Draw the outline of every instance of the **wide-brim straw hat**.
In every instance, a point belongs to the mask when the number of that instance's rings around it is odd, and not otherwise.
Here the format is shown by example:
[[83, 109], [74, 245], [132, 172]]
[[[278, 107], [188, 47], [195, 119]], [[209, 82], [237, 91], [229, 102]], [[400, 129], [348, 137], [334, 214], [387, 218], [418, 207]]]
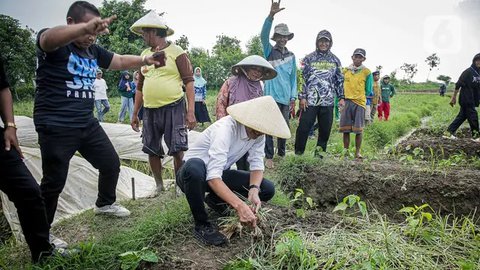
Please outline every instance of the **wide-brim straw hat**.
[[151, 10], [151, 11], [141, 18], [134, 23], [130, 28], [130, 30], [134, 33], [138, 35], [142, 35], [143, 31], [142, 27], [143, 28], [152, 28], [165, 29], [167, 32], [167, 36], [170, 36], [174, 34], [174, 30], [168, 27], [166, 22], [164, 18], [160, 16], [153, 10]]
[[248, 56], [233, 66], [232, 67], [231, 71], [233, 75], [238, 75], [240, 72], [239, 68], [242, 67], [255, 66], [264, 68], [264, 70], [262, 80], [269, 80], [274, 78], [278, 75], [276, 71], [270, 63], [262, 57], [257, 55], [250, 55], [252, 56]]
[[232, 105], [227, 108], [228, 114], [237, 121], [245, 126], [262, 133], [279, 138], [287, 139], [291, 137], [290, 130], [275, 100], [270, 96], [265, 96]]

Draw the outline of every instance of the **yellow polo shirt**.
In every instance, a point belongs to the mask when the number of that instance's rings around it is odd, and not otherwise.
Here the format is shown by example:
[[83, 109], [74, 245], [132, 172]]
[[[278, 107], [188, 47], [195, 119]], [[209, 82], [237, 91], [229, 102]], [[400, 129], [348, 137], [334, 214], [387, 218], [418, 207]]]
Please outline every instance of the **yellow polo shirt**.
[[345, 98], [350, 100], [356, 104], [365, 108], [366, 108], [366, 96], [365, 92], [368, 75], [372, 74], [368, 68], [364, 68], [358, 72], [354, 73], [348, 68], [343, 69], [344, 79], [344, 94]]
[[[167, 105], [180, 99], [184, 95], [182, 87], [183, 84], [181, 76], [176, 64], [176, 60], [179, 55], [185, 53], [182, 48], [172, 43], [162, 51], [165, 51], [166, 61], [166, 65], [162, 67], [156, 68], [152, 65], [148, 66], [142, 66], [141, 71], [142, 75], [145, 77], [142, 90], [144, 103], [144, 107], [149, 108], [158, 108]], [[148, 48], [141, 53], [142, 58], [145, 55], [150, 56], [154, 53]]]

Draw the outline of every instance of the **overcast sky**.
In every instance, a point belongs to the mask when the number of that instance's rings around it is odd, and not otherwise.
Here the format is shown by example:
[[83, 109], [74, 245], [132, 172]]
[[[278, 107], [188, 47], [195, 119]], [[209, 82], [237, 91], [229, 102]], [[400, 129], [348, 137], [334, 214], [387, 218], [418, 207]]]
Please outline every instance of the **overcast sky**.
[[[274, 24], [282, 22], [287, 23], [291, 32], [295, 32], [295, 37], [286, 45], [300, 59], [315, 49], [315, 39], [318, 32], [325, 28], [332, 33], [334, 42], [332, 50], [340, 59], [345, 67], [350, 64], [352, 51], [359, 46], [367, 50], [367, 59], [364, 64], [372, 70], [379, 65], [384, 66], [383, 73], [397, 69], [404, 63], [417, 63], [419, 71], [415, 81], [426, 81], [428, 69], [425, 58], [435, 52], [441, 59], [440, 69], [432, 71], [429, 79], [433, 80], [440, 74], [450, 75], [455, 81], [463, 70], [469, 66], [474, 55], [480, 51], [480, 40], [477, 27], [457, 10], [460, 0], [363, 0], [282, 0], [281, 6], [287, 8], [275, 17]], [[166, 13], [165, 17], [169, 25], [176, 33], [170, 40], [174, 40], [183, 35], [187, 35], [191, 46], [211, 49], [215, 42], [217, 35], [222, 34], [238, 38], [244, 45], [253, 36], [259, 33], [270, 8], [271, 0], [205, 0], [201, 1], [183, 0], [168, 1], [164, 0], [147, 0], [146, 8]], [[65, 23], [66, 12], [73, 0], [0, 0], [0, 12], [18, 19], [22, 25], [27, 25], [35, 30]], [[101, 5], [101, 0], [90, 0], [97, 6]]]

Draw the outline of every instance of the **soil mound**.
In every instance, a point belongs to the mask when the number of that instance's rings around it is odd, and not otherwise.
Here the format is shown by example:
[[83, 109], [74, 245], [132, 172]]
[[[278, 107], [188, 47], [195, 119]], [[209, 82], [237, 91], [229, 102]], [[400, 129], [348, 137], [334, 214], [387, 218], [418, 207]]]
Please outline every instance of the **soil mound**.
[[453, 213], [457, 215], [469, 215], [480, 206], [480, 175], [478, 170], [462, 169], [449, 172], [442, 172], [432, 171], [411, 166], [409, 167], [397, 164], [390, 160], [362, 163], [351, 161], [346, 161], [342, 163], [331, 164], [323, 163], [316, 167], [309, 167], [306, 172], [306, 178], [280, 182], [282, 187], [287, 192], [294, 192], [295, 188], [301, 188], [317, 203], [320, 208], [330, 209], [337, 205], [344, 197], [353, 194], [360, 196], [362, 200], [367, 201], [380, 212], [394, 218], [404, 217], [398, 214], [398, 210], [405, 206], [421, 205], [427, 203], [434, 209], [443, 213]]
[[[453, 155], [463, 154], [468, 157], [480, 157], [480, 144], [471, 140], [470, 129], [462, 129], [457, 132], [457, 139], [449, 139], [441, 137], [443, 134], [436, 133], [428, 129], [419, 129], [412, 134], [409, 138], [399, 144], [396, 149], [397, 153], [404, 153], [413, 155], [417, 157], [429, 158], [433, 157], [437, 159], [447, 159]], [[422, 149], [422, 153], [419, 153], [416, 149]]]

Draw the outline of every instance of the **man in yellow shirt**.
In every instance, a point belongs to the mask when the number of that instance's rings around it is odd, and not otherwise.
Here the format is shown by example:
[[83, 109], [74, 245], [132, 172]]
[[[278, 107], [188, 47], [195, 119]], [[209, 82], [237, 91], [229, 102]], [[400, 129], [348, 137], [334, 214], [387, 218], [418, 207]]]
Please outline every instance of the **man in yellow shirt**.
[[355, 156], [356, 159], [361, 159], [362, 157], [360, 152], [362, 140], [362, 135], [365, 123], [366, 96], [371, 96], [372, 94], [373, 77], [371, 71], [362, 64], [366, 59], [366, 53], [364, 49], [358, 48], [354, 52], [352, 58], [353, 64], [343, 70], [344, 78], [344, 85], [345, 105], [341, 112], [340, 125], [340, 131], [343, 135], [344, 148], [348, 151], [350, 143], [350, 133], [355, 133], [355, 149], [356, 147]]
[[[195, 94], [193, 84], [194, 80], [192, 67], [189, 58], [182, 48], [166, 40], [166, 37], [171, 35], [175, 32], [165, 24], [165, 20], [152, 10], [132, 25], [131, 31], [142, 36], [148, 48], [141, 53], [141, 57], [147, 57], [157, 52], [163, 53], [165, 62], [160, 66], [151, 65], [142, 67], [141, 70], [135, 98], [134, 114], [131, 124], [133, 129], [138, 132], [139, 126], [138, 112], [143, 103], [144, 109], [142, 137], [144, 146], [142, 150], [149, 155], [149, 161], [157, 186], [157, 191], [164, 190], [161, 172], [162, 168], [161, 159], [165, 154], [162, 144], [162, 137], [164, 137], [168, 150], [167, 154], [174, 157], [174, 168], [176, 173], [182, 164], [183, 154], [188, 148], [187, 129], [193, 129], [196, 124], [194, 113]], [[186, 109], [185, 93], [188, 104]], [[183, 93], [183, 85], [186, 89]]]

